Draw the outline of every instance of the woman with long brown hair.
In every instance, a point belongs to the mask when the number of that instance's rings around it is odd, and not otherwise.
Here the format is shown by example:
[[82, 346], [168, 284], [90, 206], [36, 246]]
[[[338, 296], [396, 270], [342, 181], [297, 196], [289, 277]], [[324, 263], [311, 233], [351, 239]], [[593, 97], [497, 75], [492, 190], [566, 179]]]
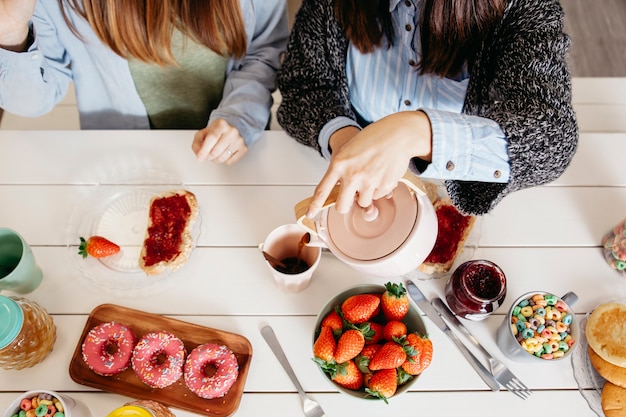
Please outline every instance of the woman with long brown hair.
[[207, 159], [232, 164], [240, 160], [268, 124], [272, 102], [271, 94], [275, 89], [275, 74], [288, 37], [288, 27], [285, 0], [0, 0], [0, 107], [19, 115], [34, 117], [48, 112], [64, 97], [71, 81], [75, 86], [82, 129], [141, 129], [156, 128], [197, 130], [191, 146], [200, 161]]
[[356, 204], [366, 208], [375, 200], [388, 195], [408, 169], [419, 176], [445, 180], [447, 191], [456, 206], [468, 214], [484, 214], [491, 210], [510, 192], [552, 181], [562, 173], [571, 161], [577, 145], [578, 129], [571, 101], [571, 80], [566, 61], [570, 40], [563, 30], [563, 11], [558, 0], [305, 0], [297, 14], [278, 81], [283, 100], [278, 112], [278, 122], [295, 139], [315, 148], [331, 162], [317, 187], [308, 214], [314, 217], [336, 184], [340, 187], [336, 208], [345, 213]]

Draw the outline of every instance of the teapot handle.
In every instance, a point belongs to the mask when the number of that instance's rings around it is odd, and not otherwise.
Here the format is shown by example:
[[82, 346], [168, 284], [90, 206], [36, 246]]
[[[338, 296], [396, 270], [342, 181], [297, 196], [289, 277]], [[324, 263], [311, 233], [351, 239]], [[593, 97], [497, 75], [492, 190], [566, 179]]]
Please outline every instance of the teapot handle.
[[[294, 208], [295, 215], [298, 223], [300, 225], [310, 233], [318, 235], [316, 223], [305, 215], [308, 207], [313, 197], [309, 197], [297, 203]], [[405, 184], [417, 194], [422, 196], [427, 194], [423, 189], [423, 184], [420, 179], [409, 171], [408, 170], [399, 181]], [[322, 208], [325, 209], [335, 204], [339, 193], [339, 185], [336, 185], [331, 191]]]

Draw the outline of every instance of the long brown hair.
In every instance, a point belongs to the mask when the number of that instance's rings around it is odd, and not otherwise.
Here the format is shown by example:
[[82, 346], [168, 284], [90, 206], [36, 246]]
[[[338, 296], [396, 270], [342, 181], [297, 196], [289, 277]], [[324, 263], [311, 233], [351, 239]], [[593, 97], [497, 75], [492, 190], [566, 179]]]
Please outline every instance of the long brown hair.
[[176, 28], [220, 55], [242, 57], [246, 51], [246, 35], [239, 0], [58, 0], [67, 22], [76, 34], [76, 31], [67, 18], [63, 3], [67, 1], [71, 7], [87, 20], [99, 38], [118, 55], [127, 58], [133, 58], [162, 65], [174, 62], [171, 47], [172, 32]]
[[[420, 19], [421, 61], [419, 67], [420, 74], [429, 73], [441, 76], [453, 76], [459, 74], [465, 62], [471, 62], [482, 42], [502, 16], [507, 0], [423, 0], [421, 4]], [[394, 43], [391, 16], [389, 12], [389, 0], [335, 0], [334, 5], [335, 16], [344, 30], [349, 41], [362, 53], [367, 53], [382, 45], [382, 40], [386, 39], [390, 45]]]

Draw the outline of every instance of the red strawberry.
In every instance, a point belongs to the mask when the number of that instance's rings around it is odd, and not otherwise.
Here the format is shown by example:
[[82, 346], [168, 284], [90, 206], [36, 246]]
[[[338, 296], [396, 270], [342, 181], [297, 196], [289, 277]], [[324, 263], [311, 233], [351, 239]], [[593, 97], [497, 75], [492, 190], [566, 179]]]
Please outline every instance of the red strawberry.
[[405, 344], [411, 347], [415, 354], [407, 357], [407, 359], [401, 366], [403, 370], [412, 375], [418, 375], [429, 366], [432, 360], [433, 352], [433, 347], [432, 342], [429, 338], [421, 336], [415, 333], [411, 333], [407, 335]]
[[332, 363], [334, 362], [334, 354], [336, 347], [336, 342], [333, 335], [332, 328], [324, 326], [321, 329], [320, 333], [314, 344], [313, 351], [315, 357], [325, 362]]
[[370, 331], [365, 334], [365, 341], [366, 345], [374, 344], [378, 343], [382, 341], [384, 337], [384, 328], [381, 324], [374, 322], [368, 322]]
[[363, 374], [359, 370], [353, 360], [350, 360], [339, 365], [337, 372], [331, 379], [338, 384], [348, 389], [357, 390], [361, 388], [363, 384]]
[[384, 369], [374, 373], [368, 381], [368, 387], [366, 391], [368, 395], [376, 397], [383, 400], [387, 403], [387, 399], [393, 396], [397, 389], [397, 384], [396, 369]]
[[359, 369], [362, 373], [367, 374], [371, 373], [369, 366], [371, 359], [375, 354], [382, 346], [381, 344], [369, 344], [371, 345], [366, 345], [360, 353], [355, 359], [355, 362]]
[[335, 309], [330, 313], [322, 320], [321, 327], [329, 327], [332, 329], [333, 333], [337, 337], [341, 335], [343, 328], [343, 321], [341, 317], [337, 311]]
[[402, 321], [391, 320], [385, 324], [383, 331], [383, 335], [385, 340], [390, 341], [394, 340], [394, 338], [400, 338], [407, 334], [407, 327]]
[[338, 363], [343, 363], [356, 357], [362, 350], [365, 344], [365, 339], [363, 335], [360, 331], [353, 329], [349, 329], [342, 334], [338, 340], [335, 352], [335, 361]]
[[407, 360], [407, 356], [402, 346], [395, 342], [387, 342], [379, 349], [371, 360], [369, 366], [370, 370], [375, 371], [383, 369], [394, 369], [402, 365]]
[[381, 301], [381, 308], [387, 320], [395, 320], [400, 321], [405, 317], [409, 309], [409, 301], [405, 289], [401, 283], [397, 284], [389, 282], [385, 284], [386, 291], [382, 294]]
[[380, 305], [380, 300], [377, 296], [370, 294], [358, 294], [347, 298], [341, 305], [341, 309], [344, 319], [351, 323], [358, 324], [366, 322], [372, 318], [376, 310]]
[[120, 246], [101, 236], [92, 236], [86, 240], [82, 237], [80, 237], [79, 253], [84, 259], [89, 255], [95, 258], [101, 258], [113, 255], [120, 251]]

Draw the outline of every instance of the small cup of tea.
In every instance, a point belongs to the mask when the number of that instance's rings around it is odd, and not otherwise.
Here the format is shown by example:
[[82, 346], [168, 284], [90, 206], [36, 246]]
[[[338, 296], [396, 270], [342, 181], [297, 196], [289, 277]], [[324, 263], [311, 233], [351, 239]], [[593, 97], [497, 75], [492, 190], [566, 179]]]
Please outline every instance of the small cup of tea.
[[309, 284], [312, 276], [320, 261], [321, 255], [321, 247], [306, 246], [308, 234], [299, 224], [287, 224], [278, 227], [268, 234], [264, 242], [258, 248], [264, 253], [265, 261], [273, 276], [278, 287], [287, 292], [295, 293], [304, 290]]
[[505, 275], [499, 266], [489, 260], [470, 260], [457, 267], [447, 282], [445, 290], [446, 300], [451, 310], [458, 316], [475, 321], [483, 320], [501, 306], [506, 296], [506, 279]]

